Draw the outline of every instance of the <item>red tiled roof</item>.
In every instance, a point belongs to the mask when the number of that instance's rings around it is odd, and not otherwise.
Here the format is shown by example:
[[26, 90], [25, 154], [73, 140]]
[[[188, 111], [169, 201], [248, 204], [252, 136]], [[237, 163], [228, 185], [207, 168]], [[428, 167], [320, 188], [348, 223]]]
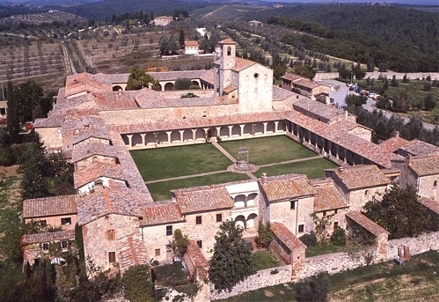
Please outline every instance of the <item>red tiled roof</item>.
[[296, 237], [295, 237], [293, 233], [286, 228], [284, 224], [277, 222], [272, 222], [270, 225], [273, 232], [276, 237], [291, 251], [293, 251], [299, 249], [306, 249], [307, 247], [303, 242]]
[[347, 208], [348, 206], [345, 199], [335, 186], [333, 181], [330, 177], [325, 179], [319, 179], [311, 180], [310, 182], [313, 186], [317, 193], [314, 197], [314, 211], [318, 212], [337, 209], [343, 208]]
[[295, 198], [297, 197], [315, 195], [316, 191], [309, 183], [309, 181], [306, 175], [296, 174], [289, 174], [286, 175], [267, 177], [265, 181], [263, 177], [259, 179], [260, 186], [266, 195], [269, 202], [273, 202], [289, 198]]
[[130, 236], [116, 242], [116, 247], [118, 254], [118, 261], [120, 266], [121, 274], [123, 275], [129, 267], [136, 265], [149, 264], [150, 258], [145, 248], [144, 243], [140, 239]]
[[431, 156], [415, 157], [411, 157], [410, 161], [409, 162], [409, 167], [419, 176], [423, 176], [439, 174], [439, 155], [429, 155]]
[[351, 219], [356, 223], [361, 226], [375, 236], [378, 236], [382, 234], [389, 234], [389, 232], [359, 212], [350, 212], [346, 214], [347, 217]]
[[352, 190], [371, 187], [384, 186], [390, 184], [390, 181], [380, 169], [375, 165], [355, 165], [357, 166], [342, 167], [334, 169], [327, 170], [327, 171], [332, 171], [341, 181], [345, 186], [348, 190]]
[[92, 75], [87, 73], [82, 73], [66, 77], [65, 94], [66, 97], [71, 96], [78, 93], [85, 92], [93, 92], [112, 91], [112, 86], [101, 82]]
[[22, 246], [32, 244], [39, 243], [43, 243], [64, 240], [71, 240], [75, 238], [75, 230], [68, 230], [64, 231], [50, 232], [43, 233], [24, 235], [21, 237], [20, 242]]
[[163, 202], [155, 202], [150, 204], [142, 209], [143, 219], [140, 223], [142, 226], [155, 225], [176, 222], [180, 222], [184, 220], [182, 216], [178, 205], [174, 202], [165, 201]]
[[435, 154], [439, 154], [439, 147], [416, 139], [415, 139], [411, 141], [410, 141], [405, 145], [401, 146], [399, 149], [416, 156], [423, 156]]
[[23, 211], [22, 216], [24, 219], [31, 218], [60, 215], [73, 214], [77, 213], [77, 200], [76, 202], [77, 195], [63, 195], [65, 196], [45, 197], [46, 198], [28, 199], [23, 201]]
[[399, 137], [392, 137], [382, 142], [378, 145], [378, 147], [390, 153], [394, 153], [402, 146], [406, 145], [409, 141], [406, 140], [398, 136]]
[[117, 158], [117, 154], [112, 145], [96, 142], [89, 142], [79, 148], [74, 148], [72, 151], [72, 161], [75, 163], [90, 157], [92, 157], [95, 155], [99, 155], [105, 157], [113, 158]]
[[186, 253], [184, 257], [184, 258], [188, 257], [192, 262], [196, 271], [197, 275], [196, 279], [199, 280], [204, 280], [208, 278], [209, 264], [207, 260], [204, 256], [201, 250], [197, 244], [193, 240], [189, 240], [189, 244], [188, 244]]
[[186, 41], [184, 42], [185, 46], [197, 46], [199, 45], [198, 42], [199, 41]]
[[303, 79], [303, 77], [299, 75], [291, 73], [286, 73], [285, 75], [281, 77], [281, 79], [285, 79], [293, 82], [299, 79]]
[[189, 188], [173, 190], [172, 192], [180, 208], [182, 214], [205, 211], [210, 211], [219, 209], [232, 208], [234, 205], [233, 201], [226, 189], [225, 183], [218, 185], [213, 185]]
[[256, 62], [241, 58], [235, 58], [235, 64], [232, 69], [234, 71], [239, 72], [245, 69], [250, 67], [251, 66], [258, 64]]
[[236, 45], [237, 43], [233, 40], [231, 38], [227, 38], [218, 42], [220, 44], [232, 44]]
[[428, 209], [439, 215], [439, 201], [426, 197], [423, 197], [419, 198], [418, 202], [424, 206]]
[[102, 177], [105, 177], [118, 180], [122, 180], [122, 181], [126, 180], [122, 169], [119, 164], [114, 164], [97, 162], [93, 162], [83, 169], [74, 172], [74, 184], [75, 190], [85, 185]]

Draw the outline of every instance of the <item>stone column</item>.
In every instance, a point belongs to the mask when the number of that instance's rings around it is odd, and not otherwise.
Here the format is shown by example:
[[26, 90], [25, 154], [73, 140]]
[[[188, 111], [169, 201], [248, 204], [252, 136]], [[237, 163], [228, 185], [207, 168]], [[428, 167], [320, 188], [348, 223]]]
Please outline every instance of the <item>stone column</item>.
[[240, 128], [241, 132], [240, 136], [243, 137], [244, 135], [244, 130], [245, 124], [241, 124], [239, 125], [241, 129]]
[[221, 138], [221, 127], [216, 127], [217, 135], [218, 138]]
[[132, 147], [132, 139], [133, 135], [129, 134], [127, 135], [128, 141], [129, 148], [130, 147]]
[[142, 142], [143, 146], [146, 146], [146, 140], [145, 139], [146, 133], [141, 133], [140, 135], [142, 139]]
[[180, 141], [183, 142], [184, 136], [184, 130], [179, 130], [180, 136]]
[[229, 126], [228, 125], [229, 131], [229, 138], [233, 137], [232, 136], [232, 133], [233, 125]]
[[171, 144], [171, 137], [172, 131], [166, 131], [168, 139], [168, 143]]
[[263, 134], [265, 135], [267, 131], [267, 128], [268, 122], [263, 122], [264, 129], [263, 130]]
[[277, 133], [278, 131], [278, 127], [279, 121], [274, 121], [275, 126], [274, 133]]
[[197, 129], [192, 129], [193, 135], [193, 140], [195, 143], [196, 139], [196, 133]]

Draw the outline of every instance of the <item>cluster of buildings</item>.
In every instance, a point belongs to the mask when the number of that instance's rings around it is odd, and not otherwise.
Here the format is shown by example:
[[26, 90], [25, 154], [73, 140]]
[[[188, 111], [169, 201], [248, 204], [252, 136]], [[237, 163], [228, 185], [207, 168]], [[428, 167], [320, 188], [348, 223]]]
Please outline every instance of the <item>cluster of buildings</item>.
[[[379, 144], [371, 143], [371, 130], [356, 123], [355, 116], [307, 97], [273, 85], [273, 71], [257, 63], [236, 57], [236, 43], [229, 38], [220, 42], [213, 70], [150, 73], [161, 84], [162, 92], [145, 88], [138, 91], [125, 91], [128, 75], [80, 74], [67, 77], [65, 86], [59, 90], [56, 103], [47, 118], [36, 120], [34, 126], [49, 152], [64, 152], [74, 165], [74, 185], [78, 194], [27, 200], [23, 202], [23, 219], [62, 227], [63, 231], [28, 235], [24, 235], [21, 240], [24, 259], [31, 263], [42, 257], [54, 257], [50, 246], [54, 244], [66, 251], [74, 240], [74, 228], [76, 224], [82, 226], [85, 254], [103, 269], [119, 267], [122, 273], [134, 264], [148, 264], [155, 260], [161, 263], [173, 261], [171, 245], [174, 230], [179, 229], [191, 239], [190, 253], [197, 256], [198, 262], [206, 264], [212, 255], [215, 235], [220, 224], [227, 220], [233, 220], [244, 229], [244, 237], [255, 237], [259, 224], [270, 222], [275, 236], [273, 250], [287, 263], [293, 263], [293, 270], [300, 270], [302, 254], [293, 258], [295, 250], [305, 248], [297, 238], [314, 230], [313, 212], [320, 217], [333, 215], [327, 231], [330, 235], [335, 227], [349, 228], [352, 223], [372, 232], [384, 233], [379, 227], [359, 213], [366, 202], [385, 193], [393, 182], [416, 187], [424, 205], [439, 216], [439, 148], [417, 140], [409, 141], [397, 136]], [[276, 135], [285, 135], [338, 164], [339, 168], [327, 170], [325, 178], [311, 179], [304, 175], [294, 174], [275, 176], [263, 174], [262, 178], [242, 181], [173, 190], [171, 200], [154, 201], [130, 155], [129, 150], [148, 149], [204, 143]], [[176, 78], [189, 78], [202, 89], [197, 90], [198, 98], [182, 98], [175, 92], [170, 91]], [[291, 78], [293, 85], [301, 83]]]

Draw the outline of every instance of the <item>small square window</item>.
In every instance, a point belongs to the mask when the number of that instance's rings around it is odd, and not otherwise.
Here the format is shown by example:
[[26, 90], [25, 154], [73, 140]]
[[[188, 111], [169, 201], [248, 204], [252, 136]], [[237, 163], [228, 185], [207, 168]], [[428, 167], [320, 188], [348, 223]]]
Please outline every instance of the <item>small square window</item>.
[[290, 201], [290, 208], [291, 210], [295, 210], [296, 206], [296, 201]]
[[41, 227], [46, 227], [47, 225], [47, 221], [45, 220], [40, 220], [40, 223]]
[[64, 252], [65, 251], [68, 249], [68, 242], [66, 241], [61, 241], [61, 248]]
[[196, 216], [196, 223], [197, 225], [202, 224], [202, 216]]
[[434, 182], [434, 186], [437, 186], [438, 185], [438, 181], [436, 179]]
[[338, 222], [334, 222], [334, 230], [338, 228]]
[[160, 256], [160, 249], [155, 249], [155, 254], [156, 258], [158, 256]]
[[335, 209], [334, 212], [334, 214], [337, 214], [338, 213], [338, 209]]
[[222, 222], [222, 214], [216, 214], [216, 222]]
[[304, 225], [302, 224], [301, 223], [298, 227], [298, 231], [299, 233], [303, 233], [304, 231]]
[[202, 240], [197, 240], [197, 242], [196, 242], [199, 248], [202, 248]]
[[172, 225], [168, 225], [170, 226], [166, 226], [166, 236], [172, 236], [173, 234], [173, 229]]
[[42, 248], [44, 251], [48, 251], [49, 249], [49, 243], [44, 243], [42, 244]]
[[327, 212], [325, 211], [323, 211], [323, 216], [326, 216], [327, 214]]
[[368, 195], [369, 191], [370, 190], [365, 190], [365, 195]]
[[109, 263], [113, 263], [116, 262], [116, 257], [115, 252], [109, 252], [108, 255]]
[[71, 219], [70, 217], [68, 218], [61, 218], [61, 225], [70, 225], [71, 223]]
[[107, 239], [110, 240], [115, 240], [115, 230], [108, 230], [107, 233]]

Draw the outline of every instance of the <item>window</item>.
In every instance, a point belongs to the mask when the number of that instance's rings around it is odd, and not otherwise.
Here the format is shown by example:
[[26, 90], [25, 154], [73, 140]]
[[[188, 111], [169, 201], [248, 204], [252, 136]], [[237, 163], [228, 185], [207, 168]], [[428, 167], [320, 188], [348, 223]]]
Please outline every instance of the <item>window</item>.
[[109, 252], [108, 255], [109, 263], [113, 263], [116, 262], [116, 257], [115, 252]]
[[71, 223], [71, 218], [61, 218], [61, 225], [70, 225]]
[[107, 239], [110, 240], [115, 240], [115, 230], [108, 230], [107, 233]]
[[40, 223], [41, 227], [46, 227], [47, 225], [47, 221], [45, 220], [40, 220]]
[[43, 242], [42, 247], [44, 251], [48, 251], [49, 249], [49, 243], [44, 243]]
[[369, 190], [365, 190], [365, 195], [368, 195]]
[[168, 225], [170, 226], [166, 226], [166, 236], [172, 236], [173, 234], [173, 229], [172, 225]]
[[61, 241], [61, 249], [64, 251], [68, 249], [68, 242], [66, 241]]
[[197, 242], [196, 242], [199, 248], [202, 248], [202, 240], [197, 240]]
[[303, 233], [304, 231], [304, 225], [302, 224], [301, 223], [298, 227], [298, 231], [299, 233]]
[[338, 228], [338, 222], [334, 222], [334, 230]]
[[196, 223], [197, 225], [202, 224], [202, 216], [196, 216]]
[[335, 209], [334, 212], [334, 214], [337, 214], [338, 213], [338, 209]]
[[160, 249], [155, 249], [155, 254], [156, 258], [158, 256], [160, 256]]
[[216, 214], [216, 222], [222, 222], [222, 214]]
[[323, 216], [326, 216], [327, 214], [327, 212], [325, 211], [323, 211]]
[[434, 186], [437, 186], [438, 182], [436, 179], [434, 182]]
[[227, 56], [230, 56], [231, 54], [231, 47], [227, 47]]
[[295, 210], [296, 208], [296, 201], [290, 201], [290, 208], [291, 210]]

